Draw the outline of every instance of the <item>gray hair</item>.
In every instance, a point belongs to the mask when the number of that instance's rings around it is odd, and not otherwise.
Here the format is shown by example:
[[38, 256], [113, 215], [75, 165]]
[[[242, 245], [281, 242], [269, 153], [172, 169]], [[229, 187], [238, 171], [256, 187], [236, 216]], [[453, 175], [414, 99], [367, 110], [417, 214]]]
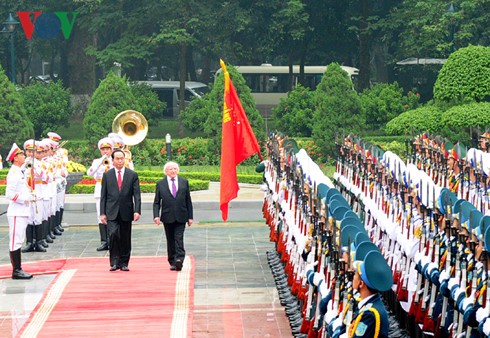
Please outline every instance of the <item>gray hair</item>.
[[176, 166], [178, 171], [180, 171], [180, 167], [179, 167], [178, 163], [177, 163], [173, 161], [168, 161], [170, 162], [165, 163], [163, 170], [165, 172], [168, 167], [172, 165]]

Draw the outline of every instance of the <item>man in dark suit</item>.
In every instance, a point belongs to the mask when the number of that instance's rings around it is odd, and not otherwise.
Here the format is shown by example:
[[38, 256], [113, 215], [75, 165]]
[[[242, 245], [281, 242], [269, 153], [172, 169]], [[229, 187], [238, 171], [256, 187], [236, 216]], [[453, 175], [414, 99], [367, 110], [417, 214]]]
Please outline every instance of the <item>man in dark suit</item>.
[[184, 178], [178, 177], [179, 167], [177, 163], [173, 162], [169, 162], [164, 165], [165, 178], [157, 182], [153, 208], [154, 222], [158, 225], [163, 221], [167, 242], [167, 247], [168, 261], [170, 265], [170, 270], [181, 271], [185, 256], [184, 241], [184, 233], [186, 222], [190, 227], [193, 222], [193, 209], [188, 181]]
[[115, 150], [111, 155], [114, 167], [103, 174], [102, 181], [100, 205], [100, 218], [102, 223], [108, 225], [110, 261], [110, 272], [119, 269], [123, 271], [129, 271], [128, 265], [130, 257], [131, 247], [131, 235], [132, 221], [138, 221], [141, 213], [141, 200], [139, 180], [137, 173], [130, 169], [124, 167], [125, 159], [125, 153], [121, 150]]

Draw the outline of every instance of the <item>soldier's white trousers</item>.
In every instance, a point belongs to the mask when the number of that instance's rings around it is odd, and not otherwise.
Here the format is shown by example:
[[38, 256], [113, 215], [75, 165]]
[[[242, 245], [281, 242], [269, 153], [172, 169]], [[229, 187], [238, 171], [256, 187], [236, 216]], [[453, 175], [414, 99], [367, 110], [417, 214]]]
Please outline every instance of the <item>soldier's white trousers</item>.
[[24, 243], [26, 235], [26, 229], [28, 224], [29, 218], [28, 216], [8, 216], [9, 230], [9, 251], [15, 251], [21, 248]]

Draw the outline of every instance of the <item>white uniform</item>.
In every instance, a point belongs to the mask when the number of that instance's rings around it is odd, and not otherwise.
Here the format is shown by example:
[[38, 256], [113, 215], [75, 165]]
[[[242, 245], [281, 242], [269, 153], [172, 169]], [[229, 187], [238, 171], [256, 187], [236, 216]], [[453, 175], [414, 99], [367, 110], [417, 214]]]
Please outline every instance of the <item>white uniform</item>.
[[100, 216], [100, 207], [101, 187], [101, 183], [103, 174], [107, 171], [112, 168], [112, 162], [110, 156], [105, 158], [109, 165], [104, 164], [104, 158], [102, 157], [94, 160], [90, 168], [88, 169], [87, 174], [89, 176], [93, 176], [96, 182], [94, 189], [94, 197], [96, 201], [97, 216], [99, 225], [101, 223]]
[[[43, 209], [42, 192], [43, 186], [42, 182], [45, 178], [44, 172], [42, 169], [42, 165], [40, 161], [34, 158], [32, 168], [25, 168], [25, 166], [21, 167], [24, 171], [24, 175], [28, 184], [28, 186], [33, 183], [34, 185], [34, 192], [36, 196], [36, 201], [31, 204], [31, 216], [29, 220], [29, 224], [36, 225], [41, 224], [43, 220]], [[32, 190], [31, 186], [29, 190]]]
[[7, 215], [9, 226], [9, 250], [13, 252], [21, 248], [25, 240], [26, 230], [31, 213], [31, 205], [30, 201], [34, 199], [26, 180], [23, 172], [20, 167], [14, 165], [11, 167], [7, 176], [6, 197], [9, 201], [9, 206], [7, 211]]

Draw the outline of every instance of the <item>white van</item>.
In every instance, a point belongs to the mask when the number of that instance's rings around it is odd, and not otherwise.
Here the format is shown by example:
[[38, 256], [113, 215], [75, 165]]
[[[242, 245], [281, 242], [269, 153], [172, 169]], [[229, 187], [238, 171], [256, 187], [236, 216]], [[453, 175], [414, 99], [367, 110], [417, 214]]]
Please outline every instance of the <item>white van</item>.
[[[180, 81], [137, 81], [140, 83], [144, 83], [150, 86], [157, 94], [161, 102], [166, 102], [167, 106], [164, 116], [167, 117], [177, 117], [179, 112], [179, 103]], [[209, 92], [209, 88], [205, 83], [186, 81], [185, 84], [185, 94], [184, 98], [186, 106], [193, 98], [201, 98], [205, 93]]]

